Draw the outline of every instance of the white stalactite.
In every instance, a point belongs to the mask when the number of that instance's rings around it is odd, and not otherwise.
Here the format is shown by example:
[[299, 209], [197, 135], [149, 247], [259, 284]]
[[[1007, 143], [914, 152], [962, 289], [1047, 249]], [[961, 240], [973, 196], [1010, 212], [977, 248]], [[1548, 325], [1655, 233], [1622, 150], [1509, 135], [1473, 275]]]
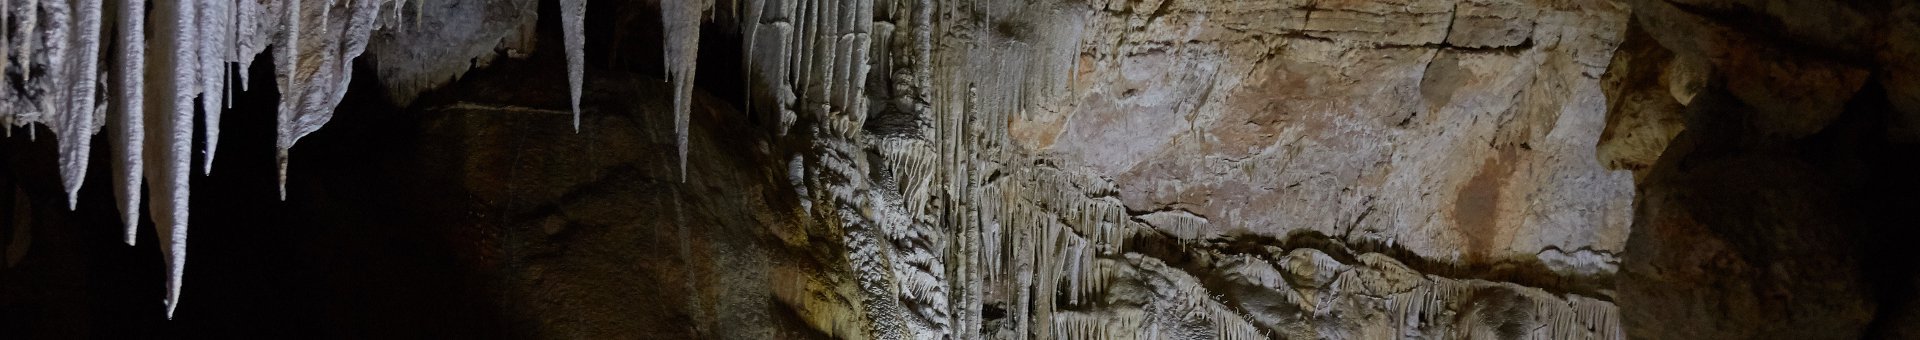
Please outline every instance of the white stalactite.
[[18, 59], [22, 61], [22, 79], [28, 81], [32, 80], [31, 64], [33, 60], [34, 44], [39, 41], [36, 33], [40, 32], [38, 23], [39, 11], [39, 0], [27, 0], [26, 5], [18, 9], [20, 12], [15, 14], [20, 20], [19, 28], [23, 38], [18, 40], [21, 44], [20, 55]]
[[282, 26], [274, 54], [276, 65], [276, 80], [281, 96], [277, 111], [277, 150], [276, 157], [279, 200], [286, 201], [286, 186], [288, 162], [288, 150], [291, 146], [286, 136], [290, 135], [292, 114], [300, 105], [301, 96], [297, 94], [299, 88], [303, 87], [296, 74], [300, 50], [299, 39], [301, 24], [301, 0], [288, 0], [281, 4], [281, 20]]
[[198, 79], [196, 59], [198, 52], [193, 34], [195, 21], [195, 3], [191, 1], [155, 1], [149, 20], [153, 27], [154, 47], [161, 52], [150, 55], [149, 83], [154, 89], [149, 93], [146, 121], [154, 123], [146, 130], [147, 154], [155, 156], [156, 162], [145, 162], [150, 192], [155, 199], [149, 201], [168, 269], [166, 306], [169, 319], [178, 306], [183, 279], [186, 250], [189, 187], [194, 109], [193, 98], [199, 94], [193, 89]]
[[144, 140], [144, 79], [146, 62], [144, 28], [146, 8], [144, 0], [116, 0], [118, 10], [114, 41], [118, 52], [113, 59], [115, 69], [109, 73], [109, 85], [113, 92], [108, 115], [110, 121], [109, 138], [113, 146], [114, 192], [125, 226], [125, 243], [135, 245], [140, 211]]
[[666, 38], [665, 47], [665, 62], [672, 86], [673, 100], [673, 112], [675, 116], [675, 133], [677, 142], [679, 162], [679, 174], [683, 183], [686, 179], [686, 160], [688, 152], [688, 126], [698, 51], [699, 26], [702, 14], [708, 5], [707, 0], [668, 0], [662, 2], [662, 23]]
[[66, 74], [55, 78], [55, 84], [65, 83], [65, 87], [56, 90], [65, 92], [56, 109], [62, 121], [58, 126], [63, 183], [68, 194], [69, 209], [73, 209], [77, 204], [79, 189], [83, 183], [89, 159], [92, 136], [98, 126], [96, 122], [95, 91], [98, 85], [98, 59], [100, 48], [101, 5], [100, 0], [79, 0], [64, 14], [56, 17], [68, 17], [66, 29], [51, 30], [65, 33], [49, 39], [60, 39], [70, 46], [49, 50], [60, 50], [64, 54], [71, 52], [71, 56], [50, 56], [67, 67], [55, 70]]
[[583, 90], [584, 76], [584, 55], [585, 33], [584, 28], [587, 0], [559, 0], [567, 65], [571, 105], [573, 116], [573, 128], [578, 132], [580, 123], [580, 102]]
[[268, 34], [262, 34], [262, 25], [268, 24], [262, 21], [262, 16], [266, 10], [258, 1], [238, 1], [233, 11], [234, 17], [233, 42], [233, 62], [237, 63], [236, 82], [242, 91], [248, 90], [249, 82], [249, 71], [255, 56], [264, 51], [264, 44]]
[[204, 132], [202, 174], [210, 174], [220, 135], [220, 119], [228, 91], [226, 87], [227, 64], [233, 57], [231, 53], [234, 22], [232, 11], [234, 4], [231, 0], [200, 0], [197, 15], [198, 24], [194, 27], [196, 38], [200, 43], [198, 50], [198, 66], [200, 98], [199, 107], [203, 112], [201, 124]]

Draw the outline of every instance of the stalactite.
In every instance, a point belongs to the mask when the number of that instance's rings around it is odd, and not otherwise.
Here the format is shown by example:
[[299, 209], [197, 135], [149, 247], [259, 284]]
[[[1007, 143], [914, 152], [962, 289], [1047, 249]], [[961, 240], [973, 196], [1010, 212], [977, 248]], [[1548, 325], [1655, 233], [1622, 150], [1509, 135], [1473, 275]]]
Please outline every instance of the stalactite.
[[792, 44], [798, 35], [793, 20], [799, 5], [798, 1], [781, 1], [749, 0], [743, 39], [748, 46], [743, 63], [747, 68], [749, 98], [747, 109], [756, 109], [779, 119], [775, 129], [775, 135], [784, 136], [798, 120], [793, 105], [797, 99], [793, 89], [792, 60], [797, 59]]
[[1277, 291], [1287, 291], [1293, 289], [1287, 282], [1280, 271], [1271, 263], [1247, 254], [1235, 254], [1218, 264], [1215, 270], [1221, 273], [1222, 278], [1235, 279], [1261, 287]]
[[21, 46], [18, 59], [22, 64], [22, 81], [32, 81], [32, 66], [35, 44], [41, 40], [35, 35], [41, 31], [38, 24], [39, 16], [39, 0], [27, 0], [25, 5], [17, 9], [22, 12], [14, 14], [19, 19], [19, 33], [23, 36], [15, 41], [20, 41]]
[[140, 212], [142, 173], [145, 143], [144, 109], [146, 61], [145, 19], [146, 9], [145, 0], [116, 0], [116, 27], [114, 39], [117, 53], [112, 60], [115, 67], [109, 74], [109, 84], [114, 99], [109, 101], [109, 138], [114, 156], [113, 163], [114, 192], [125, 228], [124, 242], [131, 246], [136, 243]]
[[150, 202], [153, 220], [158, 231], [168, 267], [168, 293], [166, 301], [169, 318], [178, 306], [183, 279], [186, 250], [190, 167], [194, 118], [193, 99], [197, 94], [193, 85], [197, 78], [195, 58], [198, 52], [192, 34], [194, 22], [194, 1], [155, 2], [148, 21], [153, 24], [154, 49], [161, 52], [150, 55], [149, 84], [154, 90], [149, 93], [146, 121], [151, 123], [146, 131], [147, 153], [158, 161], [146, 162], [149, 190], [154, 198]]
[[70, 210], [77, 205], [78, 191], [84, 179], [91, 147], [91, 137], [99, 126], [96, 119], [95, 91], [98, 87], [98, 57], [100, 53], [100, 34], [102, 7], [100, 0], [82, 0], [74, 2], [74, 7], [68, 9], [70, 24], [63, 40], [76, 49], [71, 57], [56, 57], [69, 65], [63, 71], [66, 75], [57, 77], [68, 84], [60, 90], [66, 92], [58, 110], [63, 121], [59, 126], [62, 172]]
[[[7, 61], [11, 56], [13, 41], [12, 31], [8, 27], [11, 20], [6, 20], [15, 17], [12, 5], [12, 0], [0, 0], [0, 75], [4, 75], [11, 67], [11, 62]], [[8, 128], [7, 134], [10, 136], [12, 124], [11, 120], [16, 113], [0, 113], [0, 123], [6, 123], [2, 127]], [[8, 85], [7, 77], [0, 77], [0, 86]], [[9, 97], [10, 91], [0, 91], [0, 98]]]
[[766, 0], [745, 0], [736, 2], [740, 17], [739, 21], [742, 47], [742, 67], [743, 83], [748, 85], [743, 87], [745, 97], [750, 99], [746, 101], [743, 111], [752, 112], [754, 101], [752, 99], [757, 88], [753, 85], [755, 81], [753, 73], [761, 70], [755, 68], [755, 62], [758, 57], [754, 50], [755, 45], [759, 38], [758, 30], [765, 11]]
[[[1196, 318], [1208, 326], [1213, 339], [1261, 339], [1268, 338], [1263, 331], [1237, 312], [1216, 300], [1194, 277], [1170, 267], [1156, 259], [1134, 254], [1126, 254], [1129, 265], [1161, 278], [1157, 280], [1146, 280], [1157, 294], [1149, 309], [1156, 311], [1157, 316], [1187, 316]], [[1160, 331], [1149, 328], [1142, 336], [1152, 337]]]
[[[343, 98], [352, 78], [352, 60], [362, 54], [378, 24], [379, 12], [384, 2], [372, 0], [337, 3], [318, 3], [322, 9], [314, 22], [303, 22], [303, 12], [300, 0], [290, 0], [284, 4], [284, 25], [281, 50], [276, 52], [279, 64], [277, 77], [281, 80], [282, 102], [277, 116], [278, 126], [276, 139], [282, 200], [286, 199], [285, 182], [289, 150], [303, 137], [319, 129], [332, 119], [333, 110]], [[331, 7], [337, 4], [345, 4], [341, 12], [335, 12]], [[303, 42], [301, 37], [319, 38], [318, 42]]]
[[197, 56], [198, 60], [199, 90], [201, 97], [199, 104], [203, 120], [201, 124], [204, 133], [202, 174], [211, 174], [212, 165], [219, 141], [220, 131], [220, 119], [228, 91], [226, 87], [227, 63], [235, 58], [229, 54], [233, 45], [230, 40], [233, 36], [234, 18], [232, 11], [235, 3], [228, 0], [199, 0], [194, 36], [200, 43]]
[[302, 106], [300, 102], [303, 98], [298, 93], [298, 89], [304, 87], [296, 74], [300, 56], [300, 40], [302, 0], [287, 0], [281, 4], [281, 28], [279, 32], [280, 39], [276, 45], [274, 56], [276, 60], [276, 80], [281, 95], [277, 110], [277, 146], [276, 158], [279, 200], [286, 200], [286, 186], [289, 157], [288, 150], [291, 146], [287, 136], [292, 135], [291, 119], [295, 110]]
[[979, 197], [988, 198], [980, 201], [979, 213], [983, 218], [980, 223], [982, 243], [979, 258], [985, 278], [987, 284], [1001, 280], [1004, 257], [1003, 253], [1006, 248], [1005, 226], [999, 221], [1005, 221], [1004, 212], [1005, 193], [996, 186], [986, 186]]
[[701, 16], [708, 5], [706, 0], [670, 0], [662, 2], [662, 23], [666, 38], [665, 47], [665, 60], [672, 88], [675, 120], [675, 132], [678, 150], [680, 179], [684, 182], [686, 178], [686, 161], [688, 150], [688, 128], [698, 51], [699, 27]]
[[933, 176], [936, 154], [932, 147], [923, 140], [912, 138], [884, 138], [876, 148], [892, 173], [896, 191], [906, 202], [906, 213], [917, 216], [925, 213], [925, 207], [931, 193], [928, 188]]
[[1146, 330], [1143, 326], [1145, 317], [1139, 310], [1119, 310], [1106, 313], [1096, 314], [1077, 312], [1062, 312], [1054, 315], [1052, 338], [1067, 340], [1092, 339], [1140, 339]]
[[249, 71], [256, 55], [264, 51], [264, 44], [269, 34], [262, 34], [262, 25], [267, 25], [263, 20], [262, 14], [268, 14], [258, 1], [238, 1], [232, 12], [234, 13], [232, 44], [233, 49], [231, 60], [237, 64], [234, 80], [242, 91], [249, 90], [250, 75]]
[[583, 88], [584, 72], [585, 19], [587, 4], [587, 0], [559, 0], [562, 25], [564, 36], [563, 40], [566, 54], [570, 97], [573, 116], [573, 128], [578, 132], [580, 121], [580, 102]]
[[1310, 248], [1300, 248], [1294, 250], [1276, 263], [1282, 268], [1293, 278], [1293, 282], [1318, 287], [1325, 287], [1333, 283], [1336, 276], [1341, 272], [1349, 270], [1346, 265], [1332, 258], [1324, 252]]

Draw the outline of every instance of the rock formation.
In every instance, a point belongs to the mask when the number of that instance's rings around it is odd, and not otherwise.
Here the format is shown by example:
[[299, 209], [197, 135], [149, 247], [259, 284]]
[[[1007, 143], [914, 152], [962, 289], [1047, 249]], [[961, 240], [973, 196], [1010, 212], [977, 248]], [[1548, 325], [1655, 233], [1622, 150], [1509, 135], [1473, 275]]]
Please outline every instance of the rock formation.
[[[0, 89], [0, 118], [10, 127], [9, 169], [57, 158], [58, 191], [25, 169], [6, 175], [16, 235], [39, 235], [117, 207], [126, 245], [140, 241], [142, 191], [166, 267], [165, 316], [201, 308], [182, 300], [189, 223], [267, 221], [305, 229], [359, 231], [310, 241], [301, 256], [382, 237], [430, 240], [433, 265], [346, 259], [380, 275], [453, 272], [450, 296], [494, 301], [482, 308], [507, 334], [557, 337], [778, 338], [1488, 338], [1569, 339], [1913, 336], [1916, 275], [1890, 259], [1913, 219], [1889, 212], [1917, 202], [1898, 193], [1913, 162], [1860, 150], [1910, 151], [1920, 107], [1920, 6], [1895, 3], [1840, 5], [1730, 1], [1371, 0], [1300, 1], [407, 0], [4, 0], [5, 89]], [[207, 196], [258, 192], [212, 185], [228, 176], [236, 187], [277, 180], [279, 198]], [[339, 130], [308, 162], [295, 142]], [[443, 328], [463, 323], [392, 311], [379, 314]], [[9, 268], [30, 248], [31, 236], [10, 236]], [[223, 126], [274, 130], [272, 149], [248, 132]], [[109, 190], [88, 197], [88, 177], [110, 179]], [[272, 174], [214, 173], [216, 151], [224, 166]], [[35, 147], [40, 125], [53, 133], [53, 148]], [[31, 261], [17, 273], [59, 271]], [[372, 253], [422, 257], [411, 249]], [[66, 209], [41, 207], [57, 195]]]
[[1904, 175], [1916, 169], [1910, 156], [1916, 137], [1910, 123], [1920, 109], [1912, 104], [1920, 55], [1914, 54], [1920, 6], [1909, 2], [1826, 3], [1810, 2], [1766, 4], [1748, 1], [1635, 1], [1633, 20], [1640, 23], [1618, 54], [1612, 72], [1621, 82], [1608, 91], [1618, 111], [1636, 111], [1610, 116], [1609, 139], [1601, 144], [1643, 174], [1637, 211], [1618, 286], [1620, 304], [1666, 307], [1622, 309], [1629, 335], [1646, 338], [1910, 338], [1920, 335], [1914, 314], [1917, 271], [1899, 259], [1920, 236], [1911, 231], [1914, 183]]

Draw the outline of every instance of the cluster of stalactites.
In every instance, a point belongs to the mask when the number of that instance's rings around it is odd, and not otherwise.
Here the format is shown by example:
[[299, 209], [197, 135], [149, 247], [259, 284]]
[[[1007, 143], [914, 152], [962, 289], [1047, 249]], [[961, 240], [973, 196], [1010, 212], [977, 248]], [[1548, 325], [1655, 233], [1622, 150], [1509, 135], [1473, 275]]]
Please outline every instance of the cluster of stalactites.
[[[984, 186], [978, 207], [986, 218], [980, 222], [978, 262], [984, 272], [974, 284], [987, 286], [984, 302], [1007, 306], [1015, 321], [1000, 326], [1012, 334], [1052, 333], [1055, 338], [1151, 338], [1182, 334], [1228, 339], [1266, 338], [1270, 331], [1296, 331], [1245, 315], [1219, 300], [1191, 274], [1124, 248], [1126, 239], [1145, 232], [1180, 239], [1191, 262], [1206, 264], [1223, 283], [1276, 293], [1269, 295], [1301, 312], [1287, 317], [1294, 321], [1319, 323], [1354, 312], [1380, 312], [1382, 323], [1368, 325], [1413, 334], [1443, 334], [1455, 337], [1484, 337], [1482, 324], [1505, 323], [1529, 325], [1522, 338], [1620, 339], [1618, 312], [1611, 303], [1577, 295], [1561, 295], [1505, 283], [1437, 277], [1416, 272], [1384, 254], [1364, 253], [1348, 264], [1318, 249], [1268, 247], [1269, 253], [1225, 253], [1194, 237], [1208, 237], [1206, 219], [1177, 210], [1148, 213], [1131, 221], [1110, 196], [1112, 190], [1098, 179], [1047, 168], [1022, 168]], [[1135, 307], [1099, 306], [1113, 301], [1114, 285], [1142, 285], [1152, 296], [1130, 298], [1146, 304]], [[1367, 296], [1380, 298], [1379, 303], [1359, 309], [1335, 302], [1342, 297]], [[1512, 316], [1478, 310], [1478, 305], [1519, 304]], [[1508, 300], [1490, 301], [1484, 296], [1513, 296]], [[978, 332], [965, 323], [958, 332]], [[1461, 321], [1463, 312], [1479, 319]], [[1304, 329], [1313, 332], [1344, 330]], [[1139, 294], [1137, 288], [1121, 294]], [[1313, 333], [1321, 338], [1333, 333]]]
[[[285, 200], [286, 152], [298, 139], [324, 126], [345, 94], [353, 60], [364, 52], [374, 30], [404, 24], [407, 0], [315, 1], [191, 0], [169, 1], [113, 0], [0, 0], [0, 31], [0, 51], [9, 61], [0, 65], [22, 83], [0, 87], [0, 122], [10, 126], [42, 123], [57, 134], [62, 181], [71, 208], [75, 207], [88, 164], [91, 136], [105, 127], [111, 144], [113, 192], [126, 229], [124, 242], [135, 243], [143, 179], [150, 196], [148, 204], [168, 267], [167, 313], [170, 317], [178, 303], [184, 266], [190, 179], [197, 111], [201, 113], [201, 173], [209, 175], [219, 142], [221, 111], [231, 105], [236, 84], [244, 89], [247, 74], [229, 69], [248, 70], [254, 57], [274, 46], [276, 82], [281, 94], [276, 145], [280, 151], [281, 198]], [[581, 21], [585, 0], [565, 0], [569, 69], [576, 103], [580, 87]], [[425, 4], [417, 0], [411, 10], [417, 15]]]
[[6, 26], [13, 28], [3, 45], [10, 51], [7, 72], [20, 74], [21, 84], [10, 84], [0, 95], [9, 110], [0, 114], [11, 124], [44, 123], [56, 133], [62, 178], [70, 209], [74, 207], [87, 170], [93, 134], [107, 126], [113, 153], [114, 195], [126, 227], [124, 242], [135, 243], [141, 179], [148, 179], [153, 200], [149, 203], [169, 270], [167, 306], [170, 316], [178, 299], [185, 249], [187, 180], [190, 173], [196, 110], [204, 112], [203, 169], [208, 169], [220, 137], [217, 122], [220, 110], [230, 103], [228, 63], [240, 60], [247, 45], [233, 43], [258, 30], [241, 27], [240, 23], [258, 24], [247, 17], [259, 14], [254, 2], [213, 0], [153, 2], [118, 0], [4, 1]]
[[1164, 280], [1146, 280], [1149, 287], [1154, 292], [1154, 298], [1143, 308], [1148, 311], [1144, 329], [1137, 330], [1143, 337], [1156, 338], [1166, 338], [1165, 334], [1172, 333], [1174, 329], [1199, 325], [1206, 326], [1199, 329], [1211, 338], [1232, 340], [1272, 338], [1241, 314], [1218, 300], [1194, 277], [1186, 275], [1156, 259], [1129, 252], [1125, 257], [1127, 263], [1147, 275], [1158, 276]]
[[[1078, 322], [1082, 316], [1058, 317], [1061, 308], [1056, 301], [1082, 307], [1094, 304], [1123, 270], [1104, 258], [1121, 257], [1123, 242], [1139, 229], [1138, 225], [1127, 220], [1124, 206], [1108, 195], [1110, 185], [1101, 180], [1046, 168], [1023, 168], [1014, 170], [1007, 176], [984, 186], [974, 202], [982, 217], [977, 227], [978, 237], [977, 254], [969, 254], [970, 263], [977, 264], [980, 275], [967, 284], [984, 286], [982, 299], [1010, 306], [1009, 314], [1023, 316], [1010, 327], [1013, 334], [1050, 332], [1108, 331], [1112, 325], [1053, 324], [1057, 321]], [[956, 331], [970, 333], [979, 331], [963, 328]], [[967, 322], [963, 327], [980, 327]]]
[[1068, 311], [1057, 312], [1053, 316], [1052, 339], [1132, 339], [1153, 338], [1153, 334], [1143, 334], [1142, 329], [1146, 329], [1144, 311], [1136, 309], [1121, 309], [1098, 314], [1084, 312]]
[[[743, 3], [742, 27], [747, 53], [744, 57], [748, 71], [751, 105], [760, 110], [779, 113], [781, 135], [795, 123], [800, 114], [808, 114], [831, 137], [850, 137], [858, 134], [869, 110], [866, 89], [872, 49], [886, 46], [876, 46], [871, 33], [874, 29], [874, 0], [825, 0], [751, 1]], [[691, 46], [681, 52], [691, 54]], [[690, 28], [685, 32], [698, 33]]]

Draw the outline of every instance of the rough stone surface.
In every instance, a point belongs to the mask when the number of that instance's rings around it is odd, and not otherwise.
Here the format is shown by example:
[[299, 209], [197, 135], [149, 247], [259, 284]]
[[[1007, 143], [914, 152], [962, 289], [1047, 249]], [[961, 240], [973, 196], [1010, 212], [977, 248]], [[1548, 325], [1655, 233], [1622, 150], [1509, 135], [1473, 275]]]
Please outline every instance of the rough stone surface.
[[[1532, 2], [1413, 2], [1408, 3], [1338, 2], [1291, 8], [1262, 3], [1176, 2], [1172, 8], [1135, 8], [1119, 13], [1091, 12], [1079, 50], [1078, 73], [1057, 102], [1042, 101], [1013, 119], [1014, 142], [1026, 148], [1111, 178], [1128, 209], [1143, 211], [1178, 209], [1205, 218], [1206, 234], [1248, 233], [1277, 237], [1309, 229], [1355, 242], [1395, 243], [1422, 255], [1463, 263], [1488, 263], [1527, 258], [1547, 248], [1619, 252], [1627, 235], [1633, 177], [1597, 164], [1593, 146], [1606, 124], [1599, 79], [1625, 28], [1624, 6], [1602, 2], [1556, 7]], [[1303, 18], [1305, 28], [1249, 28], [1256, 25], [1295, 22], [1281, 18]], [[1386, 16], [1391, 32], [1383, 33], [1366, 18]], [[1142, 24], [1125, 13], [1156, 13]], [[1139, 32], [1147, 34], [1110, 35], [1103, 32]], [[1405, 24], [1431, 21], [1433, 26]]]
[[[1904, 225], [1912, 225], [1913, 183], [1905, 174], [1914, 172], [1911, 94], [1917, 89], [1907, 79], [1914, 62], [1906, 41], [1914, 40], [1908, 2], [1634, 1], [1635, 22], [1647, 34], [1630, 33], [1609, 75], [1619, 82], [1607, 92], [1615, 104], [1608, 128], [1615, 162], [1642, 175], [1633, 232], [1620, 268], [1619, 300], [1626, 329], [1633, 338], [1909, 338], [1914, 336], [1914, 267], [1895, 262], [1918, 237]], [[1657, 94], [1663, 86], [1672, 99]]]

